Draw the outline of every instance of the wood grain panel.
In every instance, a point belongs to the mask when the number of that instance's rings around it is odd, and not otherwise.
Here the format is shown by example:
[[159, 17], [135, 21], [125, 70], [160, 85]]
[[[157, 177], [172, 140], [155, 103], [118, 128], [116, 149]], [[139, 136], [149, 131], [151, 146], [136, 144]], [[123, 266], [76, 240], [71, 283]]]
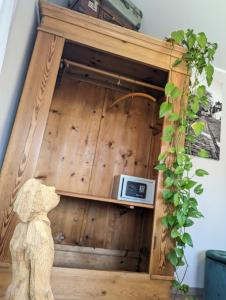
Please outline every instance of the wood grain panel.
[[[165, 226], [161, 222], [162, 217], [167, 213], [167, 207], [162, 197], [163, 183], [163, 176], [162, 172], [158, 172], [158, 177], [156, 191], [157, 191], [156, 196], [155, 208], [154, 215], [154, 223], [152, 242], [150, 272], [152, 275], [173, 276], [174, 271], [172, 266], [167, 259], [166, 255], [172, 247], [172, 241], [170, 238], [169, 233]], [[186, 75], [183, 76], [173, 71], [170, 75], [171, 80], [177, 87], [182, 87], [184, 80], [186, 80]], [[168, 143], [162, 141], [161, 146], [160, 152], [162, 153], [166, 151], [169, 146]], [[180, 103], [178, 99], [174, 101], [175, 105], [175, 111], [179, 113], [180, 107]], [[163, 128], [170, 124], [165, 118]]]
[[61, 56], [64, 44], [64, 39], [50, 34], [40, 32], [38, 35], [25, 83], [12, 133], [5, 158], [1, 173], [0, 186], [0, 226], [1, 230], [0, 245], [0, 260], [7, 260], [9, 242], [16, 224], [16, 220], [12, 211], [12, 205], [14, 201], [16, 193], [25, 180], [33, 176], [39, 153], [53, 92]]
[[118, 98], [120, 94], [109, 90], [106, 96], [105, 108], [101, 122], [100, 129], [95, 157], [93, 167], [89, 190], [89, 194], [103, 196], [107, 197], [111, 196], [111, 192], [114, 175], [125, 174], [142, 177], [147, 177], [148, 173], [148, 166], [152, 136], [153, 114], [153, 108], [155, 104], [151, 104], [145, 100], [140, 98], [136, 98], [124, 101], [117, 105], [109, 109], [112, 102]]
[[[170, 295], [171, 281], [165, 280], [151, 280], [148, 274], [125, 272], [102, 271], [62, 268], [54, 267], [52, 271], [51, 285], [52, 287], [54, 296], [56, 300], [100, 300], [104, 299], [109, 300], [121, 299], [126, 300], [170, 300]], [[9, 265], [2, 265], [0, 268], [0, 278], [3, 278], [0, 282], [0, 297], [3, 298], [7, 287], [11, 279], [11, 273]]]
[[[171, 48], [170, 43], [165, 40], [161, 40], [151, 36], [116, 25], [90, 16], [84, 15], [75, 11], [61, 7], [48, 3], [41, 3], [40, 8], [43, 17], [44, 16], [51, 17], [62, 21], [83, 27], [89, 27], [91, 30], [103, 33], [105, 35], [109, 35], [119, 39], [127, 40], [135, 44], [141, 45], [141, 46], [159, 51], [169, 55], [171, 52]], [[173, 54], [178, 56], [186, 51], [183, 47], [176, 45]]]
[[[144, 82], [153, 84], [163, 88], [163, 90], [168, 77], [168, 72], [147, 65], [143, 63], [139, 63], [135, 61], [131, 63], [131, 60], [114, 55], [108, 52], [105, 52], [88, 47], [78, 44], [67, 41], [64, 48], [63, 54], [63, 58], [72, 61], [77, 62], [89, 66], [93, 67], [94, 66], [98, 69], [106, 71], [124, 76], [138, 80]], [[136, 89], [140, 90], [144, 90], [151, 93], [155, 91], [146, 89], [136, 84]], [[133, 89], [135, 84], [130, 84], [123, 81], [123, 87], [127, 86], [128, 88]], [[103, 79], [106, 81], [110, 81], [110, 78], [104, 77]], [[82, 70], [77, 68], [76, 71], [82, 74]], [[91, 75], [94, 77], [94, 74], [89, 73], [89, 78]], [[158, 97], [158, 93], [152, 95]], [[75, 67], [71, 69], [75, 72]], [[165, 93], [161, 93], [160, 92], [161, 96]]]
[[55, 242], [59, 244], [98, 248], [103, 248], [115, 250], [138, 251], [144, 251], [149, 252], [151, 241], [150, 229], [152, 228], [152, 211], [141, 208], [130, 209], [126, 207], [113, 204], [103, 203], [81, 199], [75, 199], [67, 197], [61, 197], [61, 202], [49, 215], [52, 225], [52, 231]]
[[[138, 44], [132, 43], [126, 40], [125, 36], [120, 38], [117, 34], [117, 38], [111, 35], [106, 35], [99, 31], [93, 30], [87, 26], [87, 22], [85, 21], [83, 26], [73, 26], [70, 24], [60, 20], [56, 20], [55, 18], [43, 17], [42, 22], [41, 30], [49, 31], [60, 36], [64, 36], [66, 39], [80, 43], [96, 49], [99, 49], [119, 56], [128, 58], [132, 61], [135, 61], [159, 68], [165, 70], [169, 70], [172, 63], [176, 58], [171, 61], [170, 58], [170, 48], [167, 49], [169, 54], [165, 54], [152, 49], [146, 47], [142, 47]], [[176, 71], [185, 74], [185, 67], [181, 64], [176, 67]], [[158, 50], [162, 51], [162, 47]]]
[[[61, 245], [55, 245], [54, 266], [60, 267], [73, 268], [87, 269], [92, 270], [99, 270], [120, 271], [118, 270], [126, 271], [130, 271], [135, 272], [139, 270], [139, 252], [130, 252], [126, 250], [122, 251], [88, 247], [71, 246]], [[148, 270], [146, 267], [146, 272]]]
[[80, 240], [82, 227], [84, 218], [89, 202], [82, 200], [70, 198], [65, 198], [61, 197], [61, 200], [59, 204], [55, 209], [50, 212], [49, 217], [51, 221], [52, 232], [55, 243], [60, 243], [68, 245], [80, 245]]
[[94, 195], [105, 197], [110, 197], [112, 184], [114, 175], [122, 174], [126, 174], [143, 177], [148, 177], [148, 169], [152, 154], [150, 153], [151, 147], [153, 128], [155, 124], [155, 108], [156, 104], [152, 104], [145, 100], [140, 98], [135, 98], [131, 100], [127, 100], [109, 109], [112, 102], [122, 93], [92, 84], [75, 80], [68, 75], [65, 75], [60, 86], [55, 92], [46, 128], [35, 176], [44, 179], [45, 183], [55, 185], [58, 190], [70, 192]]
[[97, 203], [89, 203], [87, 214], [84, 219], [84, 228], [82, 232], [80, 241], [81, 245], [93, 247], [99, 247], [111, 249], [126, 250], [135, 251], [139, 251], [142, 246], [140, 242], [140, 236], [143, 222], [146, 217], [150, 216], [147, 211], [147, 214], [145, 214], [143, 209], [137, 208], [133, 210], [122, 206], [110, 205], [105, 205]]
[[148, 172], [148, 177], [157, 180], [158, 178], [158, 171], [154, 169], [158, 162], [158, 157], [160, 152], [161, 144], [161, 139], [163, 127], [163, 119], [160, 119], [159, 116], [159, 111], [161, 103], [157, 103], [153, 108], [153, 122], [155, 125], [152, 129], [152, 138], [150, 152], [149, 161], [149, 165], [148, 169], [149, 173]]
[[36, 172], [36, 177], [44, 177], [47, 184], [54, 184], [58, 189], [68, 191], [75, 191], [78, 193], [87, 193], [90, 179], [99, 128], [102, 112], [105, 93], [105, 89], [99, 87], [95, 85], [77, 81], [65, 75], [60, 86], [55, 92], [49, 116]]
[[141, 207], [149, 209], [153, 209], [154, 208], [154, 204], [149, 204], [137, 202], [133, 202], [126, 200], [118, 200], [113, 198], [107, 197], [96, 196], [88, 194], [77, 193], [64, 191], [60, 190], [56, 190], [57, 194], [61, 196], [73, 197], [74, 198], [85, 199], [91, 201], [97, 201], [107, 203], [112, 203], [116, 204], [121, 205], [132, 208], [137, 207]]
[[[142, 62], [151, 66], [155, 66], [166, 70], [170, 69], [170, 55], [176, 58], [180, 57], [186, 51], [184, 48], [177, 46], [172, 51], [170, 43], [121, 27], [92, 17], [85, 16], [67, 9], [60, 9], [56, 6], [43, 4], [45, 5], [41, 5], [41, 12], [43, 16], [40, 30], [46, 30], [63, 36], [69, 40], [90, 46], [91, 47], [134, 60]], [[175, 69], [184, 73], [186, 72], [184, 66], [180, 65]]]

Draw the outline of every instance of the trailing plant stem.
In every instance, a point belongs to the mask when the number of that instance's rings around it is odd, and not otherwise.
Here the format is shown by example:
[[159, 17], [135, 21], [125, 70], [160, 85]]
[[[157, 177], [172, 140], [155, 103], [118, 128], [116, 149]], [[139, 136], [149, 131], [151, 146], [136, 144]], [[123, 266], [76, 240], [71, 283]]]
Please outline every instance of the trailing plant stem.
[[[160, 117], [165, 117], [168, 125], [164, 130], [162, 140], [168, 144], [168, 151], [159, 155], [159, 163], [156, 167], [156, 169], [163, 172], [164, 178], [164, 187], [162, 195], [167, 207], [167, 213], [162, 219], [162, 223], [167, 227], [174, 245], [167, 255], [168, 259], [175, 269], [177, 280], [174, 281], [174, 287], [184, 293], [188, 292], [188, 286], [183, 283], [188, 269], [188, 263], [184, 251], [186, 246], [193, 246], [192, 238], [186, 229], [194, 224], [192, 219], [203, 217], [198, 208], [197, 196], [203, 193], [203, 186], [192, 178], [208, 175], [207, 171], [198, 168], [192, 175], [192, 159], [190, 155], [191, 144], [200, 135], [206, 125], [199, 118], [199, 110], [201, 106], [207, 105], [206, 87], [200, 83], [199, 79], [202, 74], [205, 74], [207, 85], [211, 84], [213, 77], [213, 68], [211, 63], [213, 60], [217, 45], [208, 42], [204, 33], [195, 34], [192, 30], [183, 31], [179, 30], [171, 34], [170, 40], [172, 47], [171, 51], [173, 51], [175, 43], [179, 44], [187, 48], [187, 52], [183, 55], [182, 59], [177, 59], [172, 65], [172, 54], [170, 60], [170, 72], [169, 81], [165, 87], [166, 101], [161, 104], [160, 111]], [[172, 74], [173, 68], [185, 61], [187, 72], [181, 89], [172, 82]], [[185, 272], [180, 280], [178, 276], [177, 269], [182, 266], [185, 266]], [[178, 101], [180, 104], [180, 110], [177, 114], [175, 108]], [[200, 151], [200, 156], [206, 156], [206, 152], [204, 149]], [[188, 77], [194, 73], [194, 80], [190, 79], [188, 85]], [[182, 142], [186, 135], [186, 142], [184, 147]]]

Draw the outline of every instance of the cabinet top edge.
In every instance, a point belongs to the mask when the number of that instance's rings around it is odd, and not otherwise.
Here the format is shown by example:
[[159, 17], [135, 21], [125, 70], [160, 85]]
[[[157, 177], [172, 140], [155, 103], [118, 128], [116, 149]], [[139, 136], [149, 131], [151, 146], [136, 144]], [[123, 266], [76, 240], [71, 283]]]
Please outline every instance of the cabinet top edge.
[[[50, 4], [45, 1], [47, 0], [41, 0], [39, 4], [40, 9], [40, 13], [42, 17], [48, 17], [73, 25], [80, 25], [81, 23], [85, 23], [87, 27], [91, 30], [99, 30], [100, 33], [106, 30], [110, 33], [111, 31], [112, 36], [119, 35], [123, 35], [141, 44], [141, 47], [145, 43], [149, 45], [149, 47], [153, 46], [154, 47], [162, 48], [163, 51], [175, 57], [181, 57], [187, 50], [181, 46], [175, 45], [173, 51], [171, 44], [165, 40], [163, 40], [138, 32], [107, 22], [103, 20], [98, 19], [91, 16], [81, 14], [81, 13], [59, 6], [55, 4]], [[39, 27], [42, 28], [42, 23]]]

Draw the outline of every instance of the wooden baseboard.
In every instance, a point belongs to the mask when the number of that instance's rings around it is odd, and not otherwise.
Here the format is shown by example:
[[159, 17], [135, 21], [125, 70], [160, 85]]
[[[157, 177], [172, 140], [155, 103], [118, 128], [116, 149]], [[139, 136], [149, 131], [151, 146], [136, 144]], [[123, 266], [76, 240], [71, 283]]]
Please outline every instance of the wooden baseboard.
[[[124, 300], [170, 300], [170, 294], [171, 282], [162, 280], [151, 280], [149, 274], [139, 273], [123, 272], [103, 271], [76, 269], [63, 268], [53, 267], [51, 282], [55, 300], [115, 300], [119, 299]], [[0, 299], [4, 299], [4, 293], [11, 280], [11, 269], [9, 264], [0, 264]]]

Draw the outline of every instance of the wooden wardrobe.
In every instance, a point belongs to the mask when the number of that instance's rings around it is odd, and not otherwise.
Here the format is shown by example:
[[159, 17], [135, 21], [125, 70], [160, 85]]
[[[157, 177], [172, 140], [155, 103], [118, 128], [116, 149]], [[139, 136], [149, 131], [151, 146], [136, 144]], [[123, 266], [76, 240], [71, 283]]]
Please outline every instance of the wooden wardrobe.
[[[184, 52], [183, 48], [176, 46], [173, 50], [169, 43], [60, 7], [44, 3], [40, 5], [42, 19], [19, 106], [1, 173], [0, 190], [0, 257], [2, 262], [10, 262], [9, 243], [18, 218], [13, 214], [12, 207], [17, 191], [26, 180], [32, 177], [39, 178], [48, 185], [54, 185], [61, 196], [60, 205], [49, 214], [56, 250], [52, 283], [56, 299], [96, 300], [101, 299], [112, 300], [116, 299], [129, 300], [169, 299], [173, 270], [166, 258], [171, 242], [166, 228], [160, 223], [166, 209], [161, 197], [162, 185], [162, 174], [153, 170], [160, 152], [166, 150], [167, 145], [161, 141], [161, 136], [167, 121], [159, 119], [159, 108], [164, 98], [164, 86], [168, 80], [180, 86], [186, 75], [185, 68], [181, 65], [175, 68], [171, 67], [176, 58], [180, 58]], [[111, 195], [113, 176], [120, 174], [156, 179], [156, 189], [154, 205], [134, 203], [113, 199]], [[118, 98], [131, 93], [136, 94], [116, 103]], [[145, 98], [143, 94], [152, 96], [155, 101]]]

